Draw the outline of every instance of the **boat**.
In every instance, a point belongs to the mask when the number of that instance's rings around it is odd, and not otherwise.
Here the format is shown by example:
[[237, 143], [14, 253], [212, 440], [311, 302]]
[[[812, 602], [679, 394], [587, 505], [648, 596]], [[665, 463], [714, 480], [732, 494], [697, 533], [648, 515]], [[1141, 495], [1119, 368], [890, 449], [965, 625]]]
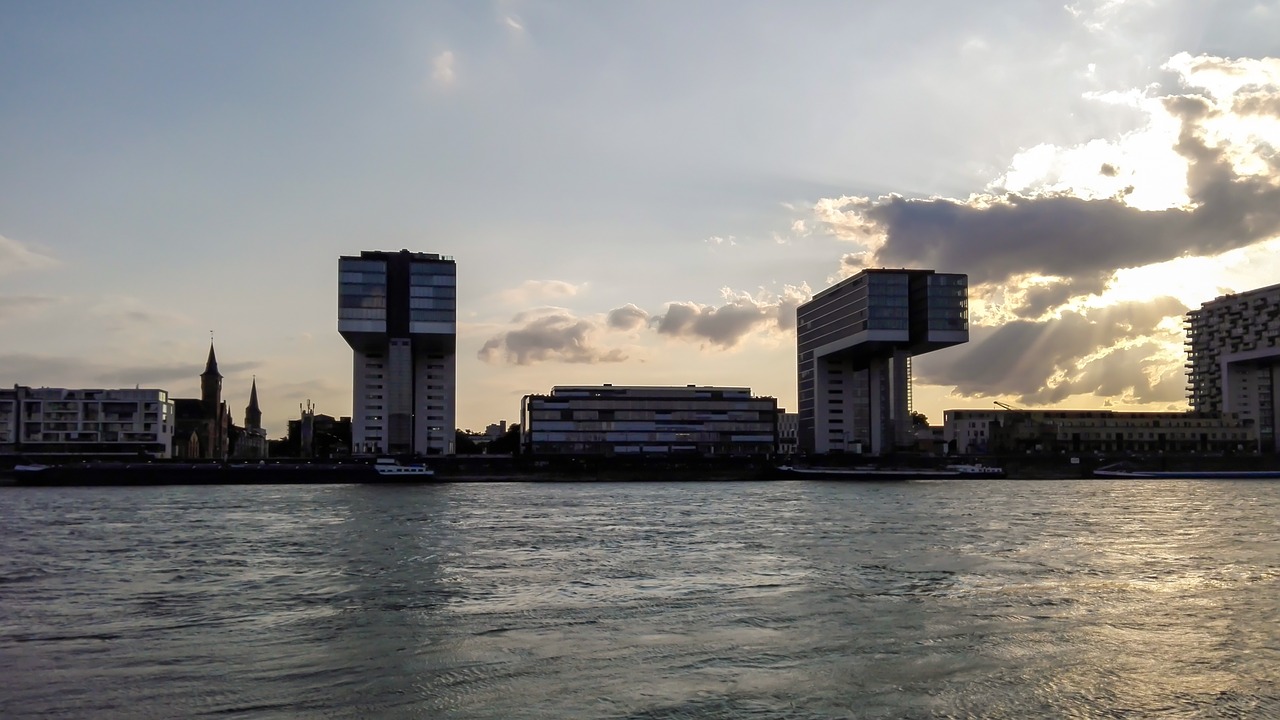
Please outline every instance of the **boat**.
[[1235, 470], [1183, 471], [1152, 471], [1138, 469], [1128, 463], [1117, 463], [1095, 469], [1092, 474], [1097, 478], [1164, 479], [1280, 479], [1280, 470]]
[[963, 476], [959, 470], [951, 469], [865, 466], [844, 468], [822, 467], [804, 467], [785, 465], [776, 467], [777, 475], [784, 478], [836, 480], [886, 481], [959, 478]]
[[1006, 478], [1006, 473], [1004, 468], [979, 464], [957, 464], [947, 465], [945, 469], [954, 470], [959, 473], [959, 477], [966, 478]]
[[400, 463], [393, 458], [378, 458], [374, 465], [374, 469], [380, 477], [391, 479], [429, 478], [434, 476], [434, 471], [422, 464], [413, 464], [405, 465]]
[[112, 461], [42, 465], [32, 464], [15, 466], [8, 476], [14, 484], [28, 486], [115, 486], [292, 484], [403, 483], [423, 482], [433, 479], [434, 472], [422, 465], [402, 465], [398, 463], [332, 462], [260, 462], [252, 463], [218, 462], [125, 462]]

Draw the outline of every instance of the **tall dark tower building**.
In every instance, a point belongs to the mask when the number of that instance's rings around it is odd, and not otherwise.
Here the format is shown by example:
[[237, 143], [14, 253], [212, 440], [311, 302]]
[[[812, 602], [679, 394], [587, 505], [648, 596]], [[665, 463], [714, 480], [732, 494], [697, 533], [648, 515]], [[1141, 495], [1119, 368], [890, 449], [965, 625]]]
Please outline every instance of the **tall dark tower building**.
[[256, 377], [252, 380], [250, 401], [245, 411], [245, 429], [261, 429], [261, 412], [259, 407], [258, 398], [256, 387]]
[[353, 350], [353, 393], [352, 448], [355, 453], [396, 454], [450, 454], [454, 453], [456, 390], [456, 339], [457, 321], [456, 266], [453, 257], [430, 253], [364, 251], [358, 256], [339, 257], [338, 330]]
[[205, 369], [201, 376], [201, 389], [202, 401], [205, 406], [207, 417], [216, 417], [221, 400], [222, 377], [218, 370], [216, 357], [213, 342], [211, 342]]

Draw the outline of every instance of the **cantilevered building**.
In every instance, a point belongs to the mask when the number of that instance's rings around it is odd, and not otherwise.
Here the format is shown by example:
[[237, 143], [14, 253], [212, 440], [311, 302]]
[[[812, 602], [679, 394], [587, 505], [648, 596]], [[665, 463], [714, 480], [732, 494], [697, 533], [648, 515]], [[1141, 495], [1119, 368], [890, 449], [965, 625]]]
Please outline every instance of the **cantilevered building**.
[[456, 386], [455, 357], [456, 339], [456, 266], [452, 257], [404, 250], [397, 252], [364, 251], [358, 256], [339, 257], [338, 330], [353, 350], [353, 392], [352, 449], [353, 453], [393, 454], [452, 454], [455, 430]]
[[968, 341], [967, 275], [920, 270], [867, 269], [819, 293], [797, 309], [799, 443], [801, 452], [824, 454], [834, 452], [881, 454], [912, 443], [910, 357]]
[[1256, 423], [1259, 450], [1263, 452], [1280, 452], [1280, 407], [1276, 402], [1276, 394], [1280, 387], [1280, 284], [1249, 291], [1220, 297], [1187, 314], [1186, 324], [1188, 357], [1187, 361], [1189, 400], [1194, 411], [1222, 415], [1237, 415], [1246, 422]]

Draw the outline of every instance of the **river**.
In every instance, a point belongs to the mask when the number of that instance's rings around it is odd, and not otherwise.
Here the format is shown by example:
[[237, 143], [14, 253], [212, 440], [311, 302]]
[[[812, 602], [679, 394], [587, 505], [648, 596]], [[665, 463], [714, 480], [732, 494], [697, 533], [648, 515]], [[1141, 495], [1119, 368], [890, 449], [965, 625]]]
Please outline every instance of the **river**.
[[979, 481], [888, 483], [761, 482], [609, 483], [484, 483], [411, 486], [264, 486], [97, 488], [0, 488], [0, 718], [628, 718], [982, 718], [1077, 717], [1280, 718], [1280, 481]]

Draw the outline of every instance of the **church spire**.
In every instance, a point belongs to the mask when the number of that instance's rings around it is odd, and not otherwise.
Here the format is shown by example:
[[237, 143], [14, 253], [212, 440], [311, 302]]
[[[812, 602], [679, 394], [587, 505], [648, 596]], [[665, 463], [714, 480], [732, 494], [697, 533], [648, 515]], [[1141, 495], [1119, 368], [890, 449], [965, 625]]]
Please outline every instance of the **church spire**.
[[200, 376], [201, 388], [201, 395], [205, 408], [206, 417], [218, 417], [219, 407], [221, 403], [222, 375], [219, 373], [212, 338], [205, 370]]
[[201, 376], [215, 376], [219, 378], [223, 377], [219, 373], [212, 337], [211, 339], [210, 346], [205, 369]]
[[261, 427], [261, 413], [258, 402], [258, 397], [256, 387], [256, 376], [254, 376], [251, 387], [251, 394], [249, 402], [245, 412], [245, 429], [257, 429]]

